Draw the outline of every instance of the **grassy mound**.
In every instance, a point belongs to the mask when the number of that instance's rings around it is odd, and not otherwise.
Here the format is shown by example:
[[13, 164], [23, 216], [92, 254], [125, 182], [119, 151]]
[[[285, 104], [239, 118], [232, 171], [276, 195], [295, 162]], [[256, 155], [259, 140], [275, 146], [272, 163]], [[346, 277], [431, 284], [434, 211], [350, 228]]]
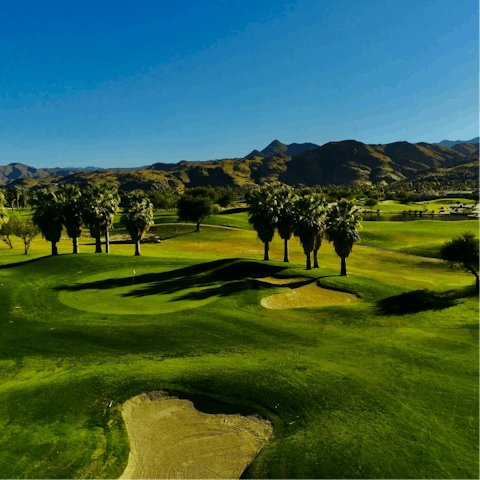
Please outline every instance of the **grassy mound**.
[[[347, 261], [348, 277], [339, 277], [339, 260], [330, 244], [322, 245], [319, 257], [321, 268], [306, 272], [301, 245], [291, 241], [291, 264], [261, 262], [263, 247], [252, 231], [207, 227], [200, 232], [179, 231], [160, 244], [143, 245], [143, 257], [134, 257], [132, 245], [114, 244], [110, 255], [93, 255], [94, 245], [81, 245], [82, 254], [47, 257], [49, 245], [36, 240], [29, 256], [23, 256], [17, 243], [13, 251], [0, 246], [0, 470], [5, 478], [118, 478], [126, 467], [130, 449], [121, 411], [123, 403], [144, 391], [161, 390], [202, 397], [219, 403], [239, 405], [272, 421], [275, 434], [243, 476], [256, 478], [478, 478], [479, 403], [478, 390], [478, 295], [472, 290], [473, 276], [447, 268], [440, 262], [356, 246]], [[261, 298], [286, 291], [282, 285], [263, 284], [253, 279], [271, 276], [276, 278], [309, 277], [325, 287], [357, 294], [361, 301], [340, 305], [273, 311], [261, 307]], [[282, 240], [274, 239], [271, 250], [272, 259], [282, 259]], [[70, 242], [61, 240], [59, 251], [64, 254], [71, 250]], [[182, 305], [189, 307], [167, 312], [165, 307]], [[413, 308], [401, 308], [407, 302], [413, 302]], [[133, 268], [137, 273], [134, 286], [132, 280]], [[403, 232], [392, 231], [392, 239]]]

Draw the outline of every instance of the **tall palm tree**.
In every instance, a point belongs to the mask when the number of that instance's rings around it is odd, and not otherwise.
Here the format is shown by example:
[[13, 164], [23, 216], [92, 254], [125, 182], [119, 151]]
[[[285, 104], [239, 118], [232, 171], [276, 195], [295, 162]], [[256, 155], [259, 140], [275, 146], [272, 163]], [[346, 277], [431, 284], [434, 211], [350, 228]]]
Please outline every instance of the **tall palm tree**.
[[275, 197], [270, 189], [266, 188], [263, 188], [258, 191], [251, 192], [246, 196], [247, 201], [249, 204], [249, 222], [256, 231], [259, 238], [264, 244], [264, 261], [269, 260], [269, 244], [272, 240], [274, 235], [278, 220], [278, 207]]
[[346, 276], [346, 259], [351, 252], [354, 244], [360, 240], [358, 233], [357, 228], [361, 228], [359, 207], [355, 206], [352, 202], [346, 199], [342, 199], [336, 203], [332, 204], [327, 211], [326, 222], [326, 234], [329, 242], [333, 242], [336, 254], [341, 258], [341, 276]]
[[313, 268], [319, 268], [318, 259], [318, 250], [320, 249], [324, 235], [325, 232], [323, 228], [322, 230], [318, 232], [315, 236], [313, 250]]
[[34, 224], [39, 227], [40, 230], [47, 241], [51, 242], [52, 248], [52, 256], [58, 255], [57, 242], [60, 241], [63, 225], [63, 218], [61, 204], [54, 191], [45, 189], [37, 192], [35, 200], [35, 210], [32, 217]]
[[140, 241], [148, 231], [150, 227], [154, 224], [153, 219], [153, 206], [149, 199], [144, 195], [136, 193], [124, 196], [122, 199], [121, 206], [123, 209], [123, 213], [120, 221], [126, 228], [135, 244], [135, 256], [140, 256]]
[[2, 191], [0, 191], [0, 226], [3, 224], [7, 223], [9, 219], [7, 215], [7, 211], [5, 207], [6, 201], [6, 199]]
[[66, 228], [68, 236], [72, 239], [73, 247], [73, 253], [79, 253], [78, 244], [78, 239], [81, 235], [83, 222], [84, 206], [81, 189], [76, 185], [65, 185], [58, 193], [58, 197], [62, 205], [63, 223]]
[[[316, 248], [315, 257], [321, 244], [321, 240], [325, 227], [324, 219], [325, 215], [325, 206], [326, 202], [319, 195], [311, 194], [307, 194], [298, 198], [295, 204], [295, 214], [296, 218], [294, 231], [294, 235], [298, 237], [306, 255], [306, 269], [311, 271], [311, 252]], [[316, 267], [318, 267], [318, 262], [316, 259]]]
[[295, 214], [295, 202], [298, 198], [292, 190], [282, 189], [274, 193], [278, 208], [278, 214], [277, 229], [280, 236], [284, 241], [284, 262], [289, 262], [289, 256], [288, 243], [294, 231], [296, 217]]
[[101, 235], [105, 235], [105, 252], [109, 254], [109, 231], [112, 227], [115, 216], [119, 208], [120, 199], [117, 188], [108, 182], [103, 182], [99, 184], [90, 185], [85, 194], [85, 208], [84, 213], [86, 222], [89, 226], [91, 234], [96, 240], [96, 248], [95, 253], [102, 253], [101, 244]]

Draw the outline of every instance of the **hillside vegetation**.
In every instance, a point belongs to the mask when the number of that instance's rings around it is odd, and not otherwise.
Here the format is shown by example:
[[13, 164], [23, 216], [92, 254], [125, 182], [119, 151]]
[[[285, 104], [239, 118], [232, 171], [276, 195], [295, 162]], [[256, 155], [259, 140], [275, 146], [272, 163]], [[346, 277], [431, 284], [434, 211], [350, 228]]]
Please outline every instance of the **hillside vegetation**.
[[154, 184], [158, 188], [172, 188], [180, 192], [186, 187], [207, 186], [249, 186], [269, 184], [305, 185], [310, 186], [316, 185], [375, 184], [381, 182], [388, 184], [400, 181], [436, 180], [445, 183], [451, 179], [462, 181], [472, 180], [478, 182], [478, 144], [459, 144], [450, 148], [435, 144], [399, 142], [383, 145], [368, 145], [352, 140], [331, 142], [319, 147], [313, 144], [292, 144], [287, 146], [276, 140], [262, 151], [254, 151], [245, 158], [191, 162], [183, 161], [176, 164], [158, 163], [138, 169], [120, 169], [76, 172], [61, 169], [39, 170], [19, 164], [0, 167], [0, 183], [9, 184], [15, 179], [14, 184], [24, 185], [29, 188], [50, 183], [77, 183], [83, 186], [93, 182], [108, 180], [123, 190], [150, 189]]

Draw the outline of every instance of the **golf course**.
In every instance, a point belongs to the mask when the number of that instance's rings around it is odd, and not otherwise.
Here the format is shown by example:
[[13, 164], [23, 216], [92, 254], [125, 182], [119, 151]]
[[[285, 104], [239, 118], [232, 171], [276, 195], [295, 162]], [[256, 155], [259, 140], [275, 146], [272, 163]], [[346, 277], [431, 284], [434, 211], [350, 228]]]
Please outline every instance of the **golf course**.
[[[57, 245], [59, 256], [50, 256], [51, 244], [37, 235], [26, 256], [21, 239], [13, 238], [13, 249], [0, 243], [0, 478], [127, 478], [137, 471], [128, 463], [133, 443], [124, 418], [135, 403], [146, 410], [136, 416], [148, 426], [152, 414], [150, 392], [157, 392], [161, 401], [171, 400], [178, 423], [173, 429], [165, 425], [149, 433], [147, 447], [135, 440], [135, 449], [146, 449], [146, 461], [165, 452], [148, 447], [158, 437], [178, 430], [188, 445], [189, 459], [179, 457], [177, 463], [187, 465], [184, 470], [164, 469], [162, 475], [220, 478], [221, 473], [201, 462], [223, 444], [222, 463], [235, 462], [242, 447], [233, 430], [255, 439], [257, 449], [238, 473], [243, 478], [479, 478], [479, 301], [473, 274], [448, 266], [438, 258], [443, 243], [469, 230], [478, 236], [479, 220], [390, 222], [362, 222], [361, 239], [347, 259], [348, 276], [340, 276], [340, 259], [326, 239], [318, 252], [319, 267], [306, 271], [304, 249], [293, 236], [289, 243], [290, 263], [283, 262], [283, 240], [276, 234], [270, 245], [270, 261], [263, 261], [264, 246], [249, 225], [246, 212], [218, 215], [205, 220], [197, 233], [195, 224], [177, 223], [174, 212], [156, 215], [149, 234], [162, 242], [143, 242], [140, 256], [134, 256], [134, 244], [119, 224], [110, 232], [111, 253], [95, 254], [95, 240], [84, 233], [79, 240], [79, 254], [72, 254], [72, 243], [65, 232]], [[195, 411], [210, 427], [193, 431], [197, 440], [201, 430], [217, 437], [210, 450], [188, 443], [189, 425], [199, 425]]]

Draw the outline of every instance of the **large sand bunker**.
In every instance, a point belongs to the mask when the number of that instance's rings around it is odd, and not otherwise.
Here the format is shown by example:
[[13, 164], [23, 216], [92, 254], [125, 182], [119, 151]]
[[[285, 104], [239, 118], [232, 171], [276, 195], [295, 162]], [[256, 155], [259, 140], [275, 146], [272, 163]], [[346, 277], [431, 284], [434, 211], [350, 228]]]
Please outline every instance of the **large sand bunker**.
[[273, 309], [286, 309], [334, 305], [348, 303], [359, 300], [356, 295], [338, 291], [323, 288], [318, 286], [316, 281], [306, 277], [299, 277], [287, 279], [279, 279], [271, 277], [266, 277], [258, 280], [264, 282], [277, 285], [291, 285], [297, 283], [310, 282], [305, 285], [293, 288], [289, 292], [267, 296], [261, 300], [261, 305], [266, 308]]
[[130, 441], [130, 453], [126, 469], [120, 479], [191, 479], [239, 478], [245, 469], [255, 458], [273, 432], [270, 422], [254, 416], [245, 417], [240, 415], [206, 414], [195, 409], [192, 402], [168, 396], [165, 392], [152, 392], [139, 395], [127, 401], [124, 405], [122, 411]]

